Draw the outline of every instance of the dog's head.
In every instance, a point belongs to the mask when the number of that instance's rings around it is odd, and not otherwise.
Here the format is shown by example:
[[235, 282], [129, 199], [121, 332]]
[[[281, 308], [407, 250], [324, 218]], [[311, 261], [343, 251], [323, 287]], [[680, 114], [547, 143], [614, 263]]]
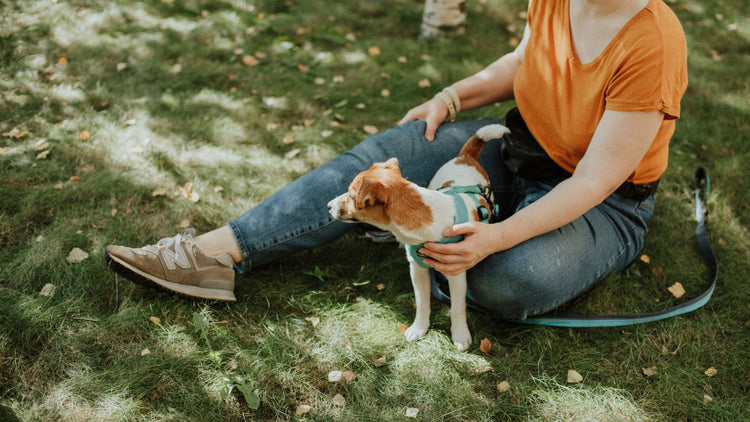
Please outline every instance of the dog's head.
[[349, 187], [348, 192], [330, 201], [328, 207], [330, 214], [335, 218], [344, 222], [364, 222], [386, 230], [393, 229], [393, 224], [405, 228], [417, 225], [429, 224], [432, 220], [432, 215], [422, 200], [419, 194], [412, 184], [402, 176], [397, 159], [392, 158], [385, 162], [373, 164], [369, 169], [357, 175]]

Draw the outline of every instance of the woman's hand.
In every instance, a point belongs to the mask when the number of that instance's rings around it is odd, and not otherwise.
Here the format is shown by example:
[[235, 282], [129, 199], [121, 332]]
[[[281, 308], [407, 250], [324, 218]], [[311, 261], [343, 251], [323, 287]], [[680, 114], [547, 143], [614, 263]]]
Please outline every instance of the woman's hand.
[[448, 108], [444, 101], [438, 98], [434, 98], [408, 111], [398, 124], [402, 124], [412, 120], [421, 120], [426, 123], [425, 136], [430, 142], [434, 140], [436, 130], [445, 120], [449, 113]]
[[429, 257], [423, 262], [432, 266], [438, 271], [447, 275], [456, 275], [466, 271], [474, 266], [492, 253], [505, 249], [501, 247], [502, 237], [496, 229], [498, 225], [476, 222], [467, 222], [447, 228], [442, 234], [446, 237], [465, 235], [461, 242], [444, 244], [432, 242], [427, 242], [419, 251]]

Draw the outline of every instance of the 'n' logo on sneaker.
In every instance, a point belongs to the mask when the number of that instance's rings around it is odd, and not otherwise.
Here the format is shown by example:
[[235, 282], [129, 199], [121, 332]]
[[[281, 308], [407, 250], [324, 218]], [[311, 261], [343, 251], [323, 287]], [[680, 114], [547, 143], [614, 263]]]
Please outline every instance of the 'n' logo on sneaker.
[[177, 265], [184, 269], [187, 269], [191, 267], [191, 264], [183, 248], [179, 245], [175, 247], [175, 252], [165, 248], [160, 251], [167, 268], [171, 270], [175, 270]]

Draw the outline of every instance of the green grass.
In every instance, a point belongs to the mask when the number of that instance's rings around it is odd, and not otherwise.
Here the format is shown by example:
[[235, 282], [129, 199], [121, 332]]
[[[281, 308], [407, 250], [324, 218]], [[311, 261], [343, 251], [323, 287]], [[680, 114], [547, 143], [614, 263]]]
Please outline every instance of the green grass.
[[[750, 203], [748, 73], [750, 29], [743, 0], [670, 2], [688, 32], [690, 82], [644, 252], [651, 264], [638, 261], [567, 306], [570, 311], [595, 313], [656, 311], [679, 302], [665, 289], [679, 280], [692, 298], [707, 287], [707, 272], [693, 242], [691, 179], [696, 166], [706, 166], [712, 178], [709, 231], [720, 263], [719, 285], [712, 301], [700, 311], [662, 322], [620, 329], [562, 329], [513, 325], [473, 312], [468, 317], [476, 344], [466, 353], [455, 352], [450, 341], [448, 308], [434, 302], [433, 330], [421, 341], [407, 344], [397, 327], [413, 318], [413, 297], [402, 252], [393, 246], [370, 243], [355, 233], [337, 242], [237, 277], [237, 304], [206, 302], [149, 291], [113, 275], [100, 256], [106, 243], [141, 245], [175, 234], [184, 218], [200, 231], [213, 229], [258, 203], [279, 188], [366, 138], [365, 125], [388, 128], [409, 108], [434, 94], [439, 88], [478, 69], [507, 50], [523, 29], [523, 0], [470, 2], [468, 34], [430, 43], [418, 40], [422, 1], [238, 0], [63, 1], [0, 0], [0, 132], [0, 206], [0, 417], [32, 421], [139, 420], [404, 420], [407, 407], [419, 408], [418, 420], [550, 420], [688, 420], [733, 421], [750, 419], [750, 284]], [[508, 104], [464, 113], [461, 118], [502, 115]], [[353, 382], [328, 382], [328, 373], [335, 370], [355, 373]], [[77, 246], [91, 255], [79, 264], [67, 263], [67, 254]], [[579, 371], [585, 381], [571, 386], [565, 383], [568, 369]], [[189, 182], [199, 201], [185, 199], [178, 189]], [[483, 337], [493, 342], [489, 355], [477, 349]], [[52, 298], [38, 294], [47, 283], [57, 286]], [[311, 406], [309, 414], [294, 415], [299, 405]], [[250, 54], [259, 62], [250, 68], [242, 62]], [[498, 391], [500, 381], [508, 381], [510, 390]], [[646, 377], [642, 369], [654, 367], [657, 373]], [[712, 366], [719, 372], [709, 378], [704, 372]]]

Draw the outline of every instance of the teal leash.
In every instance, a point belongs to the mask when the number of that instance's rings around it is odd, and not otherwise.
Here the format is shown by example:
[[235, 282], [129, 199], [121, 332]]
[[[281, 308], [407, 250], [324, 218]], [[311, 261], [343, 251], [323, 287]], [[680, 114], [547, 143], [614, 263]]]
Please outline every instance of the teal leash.
[[[706, 228], [707, 212], [703, 198], [707, 198], [710, 190], [710, 179], [705, 169], [701, 166], [695, 173], [695, 208], [697, 223], [695, 234], [699, 249], [709, 270], [712, 281], [708, 289], [695, 298], [663, 311], [640, 314], [608, 315], [559, 315], [531, 318], [525, 320], [511, 321], [523, 324], [581, 328], [598, 327], [615, 327], [640, 324], [662, 320], [694, 311], [704, 306], [710, 299], [715, 289], [718, 276], [718, 264], [709, 240]], [[434, 270], [431, 273], [431, 292], [441, 301], [450, 303], [450, 297], [444, 294], [438, 285]], [[474, 309], [489, 313], [488, 311], [474, 304], [467, 305]]]

